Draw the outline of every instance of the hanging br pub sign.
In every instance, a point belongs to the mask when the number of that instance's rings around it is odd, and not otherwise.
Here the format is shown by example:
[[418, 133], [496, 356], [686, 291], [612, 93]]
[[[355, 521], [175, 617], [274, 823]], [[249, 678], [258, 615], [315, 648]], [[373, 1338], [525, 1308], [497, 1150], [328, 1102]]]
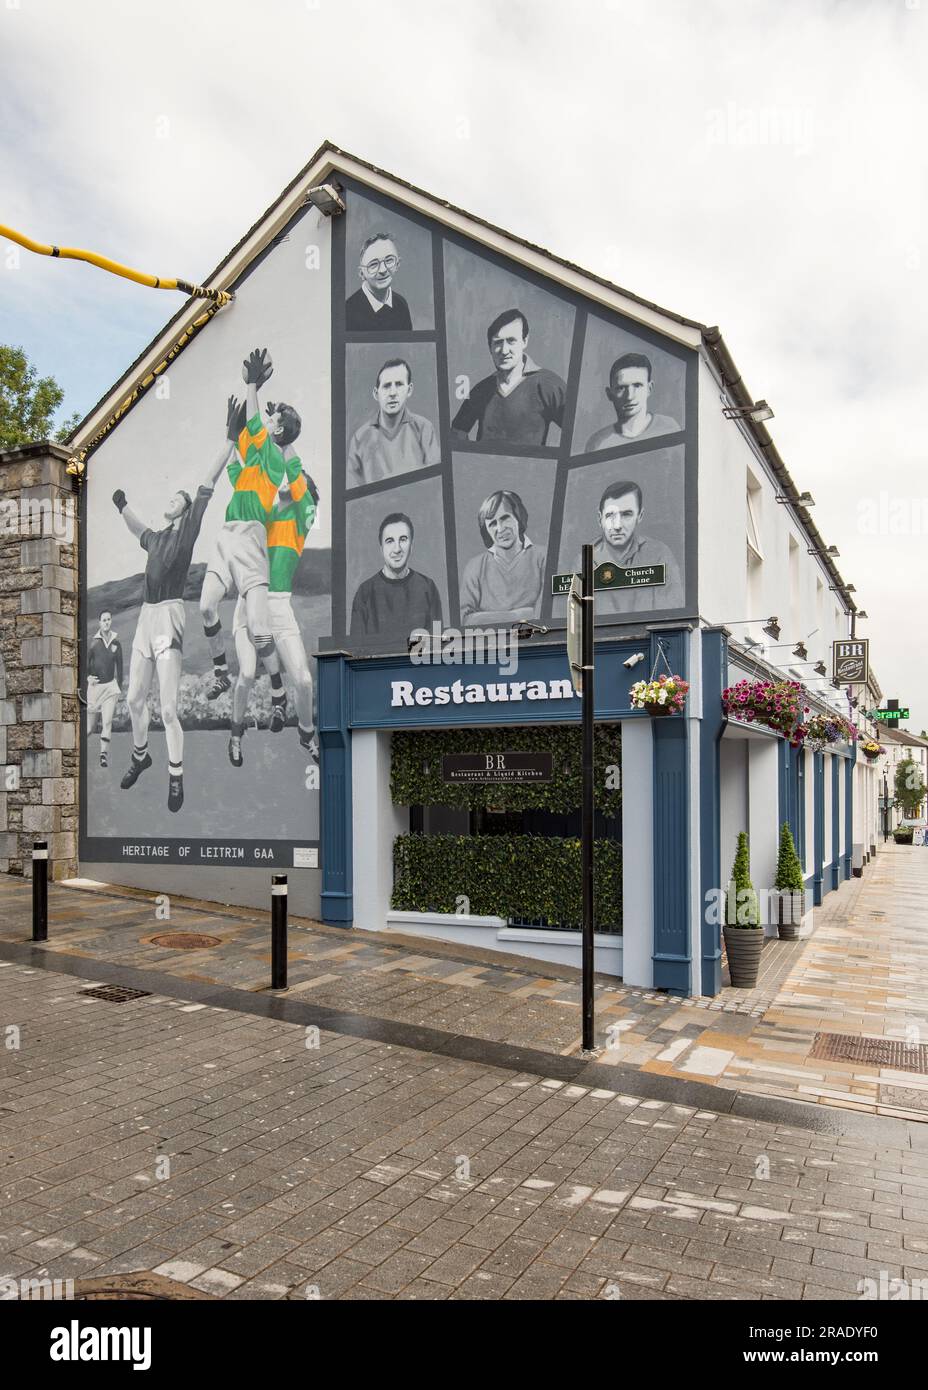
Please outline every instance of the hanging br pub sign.
[[837, 640], [833, 641], [833, 672], [832, 679], [842, 684], [866, 684], [869, 679], [869, 639], [855, 638]]

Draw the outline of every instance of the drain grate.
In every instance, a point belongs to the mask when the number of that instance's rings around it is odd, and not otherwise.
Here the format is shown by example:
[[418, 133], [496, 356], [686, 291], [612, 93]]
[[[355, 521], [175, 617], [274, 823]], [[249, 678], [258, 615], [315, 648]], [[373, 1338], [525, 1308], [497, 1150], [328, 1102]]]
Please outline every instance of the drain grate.
[[221, 944], [221, 939], [210, 935], [194, 933], [176, 932], [174, 933], [165, 933], [149, 938], [149, 943], [167, 949], [198, 950], [216, 946]]
[[112, 985], [103, 985], [79, 991], [83, 995], [108, 1002], [119, 1003], [129, 1002], [144, 997], [149, 997], [151, 992], [127, 987]]
[[928, 1044], [907, 1045], [904, 1041], [860, 1036], [818, 1032], [815, 1036], [810, 1056], [823, 1060], [844, 1061], [924, 1074], [928, 1074]]

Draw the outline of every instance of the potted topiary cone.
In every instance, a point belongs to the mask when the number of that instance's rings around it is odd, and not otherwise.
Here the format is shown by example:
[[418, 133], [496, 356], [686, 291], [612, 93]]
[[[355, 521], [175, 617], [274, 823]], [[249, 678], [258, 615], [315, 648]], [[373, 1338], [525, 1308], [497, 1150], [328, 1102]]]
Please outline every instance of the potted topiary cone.
[[753, 988], [756, 984], [761, 954], [764, 944], [764, 933], [761, 926], [757, 897], [750, 879], [750, 871], [748, 837], [746, 832], [739, 832], [738, 844], [726, 901], [725, 921], [723, 928], [731, 985], [740, 988]]
[[778, 860], [774, 887], [778, 890], [778, 937], [784, 940], [798, 939], [804, 905], [804, 882], [802, 870], [789, 825], [785, 823], [781, 826]]

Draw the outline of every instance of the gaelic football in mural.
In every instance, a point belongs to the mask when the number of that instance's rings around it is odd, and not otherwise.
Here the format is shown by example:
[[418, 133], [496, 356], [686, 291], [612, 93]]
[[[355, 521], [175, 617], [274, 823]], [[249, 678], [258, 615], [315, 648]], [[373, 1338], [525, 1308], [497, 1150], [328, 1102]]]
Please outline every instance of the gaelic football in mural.
[[593, 304], [349, 180], [346, 214], [335, 222], [333, 254], [333, 480], [336, 534], [333, 591], [334, 637], [353, 653], [405, 653], [413, 631], [501, 627], [528, 620], [563, 629], [566, 600], [552, 594], [552, 576], [578, 569], [582, 543], [595, 542], [595, 564], [609, 563], [626, 581], [597, 595], [597, 620], [604, 628], [688, 613], [695, 589], [694, 501], [696, 359], [689, 350]]
[[300, 214], [237, 284], [235, 302], [170, 367], [93, 456], [88, 470], [82, 688], [85, 701], [82, 858], [89, 860], [266, 866], [314, 865], [319, 837], [319, 756], [314, 697], [314, 655], [331, 628], [330, 227], [313, 209]]

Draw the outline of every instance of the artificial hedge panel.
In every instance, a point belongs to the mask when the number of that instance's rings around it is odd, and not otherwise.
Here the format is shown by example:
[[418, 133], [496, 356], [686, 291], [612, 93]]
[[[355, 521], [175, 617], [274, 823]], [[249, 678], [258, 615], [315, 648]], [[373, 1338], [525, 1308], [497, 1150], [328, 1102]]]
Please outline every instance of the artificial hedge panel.
[[[580, 840], [528, 835], [463, 836], [410, 834], [397, 836], [394, 843], [394, 887], [391, 907], [403, 911], [454, 913], [533, 920], [541, 917], [550, 923], [579, 928], [582, 916]], [[600, 840], [594, 843], [595, 929], [617, 931], [622, 925], [622, 848], [616, 841]]]
[[[555, 813], [570, 813], [581, 806], [582, 754], [580, 726], [462, 728], [394, 732], [392, 736], [391, 769], [391, 792], [394, 803], [402, 805], [442, 805], [466, 809], [490, 806], [508, 811], [543, 810]], [[442, 755], [448, 753], [493, 753], [508, 751], [550, 751], [553, 756], [553, 777], [551, 783], [505, 784], [444, 783], [442, 779]], [[595, 730], [594, 765], [595, 808], [608, 816], [617, 817], [621, 812], [621, 725], [599, 725]]]

